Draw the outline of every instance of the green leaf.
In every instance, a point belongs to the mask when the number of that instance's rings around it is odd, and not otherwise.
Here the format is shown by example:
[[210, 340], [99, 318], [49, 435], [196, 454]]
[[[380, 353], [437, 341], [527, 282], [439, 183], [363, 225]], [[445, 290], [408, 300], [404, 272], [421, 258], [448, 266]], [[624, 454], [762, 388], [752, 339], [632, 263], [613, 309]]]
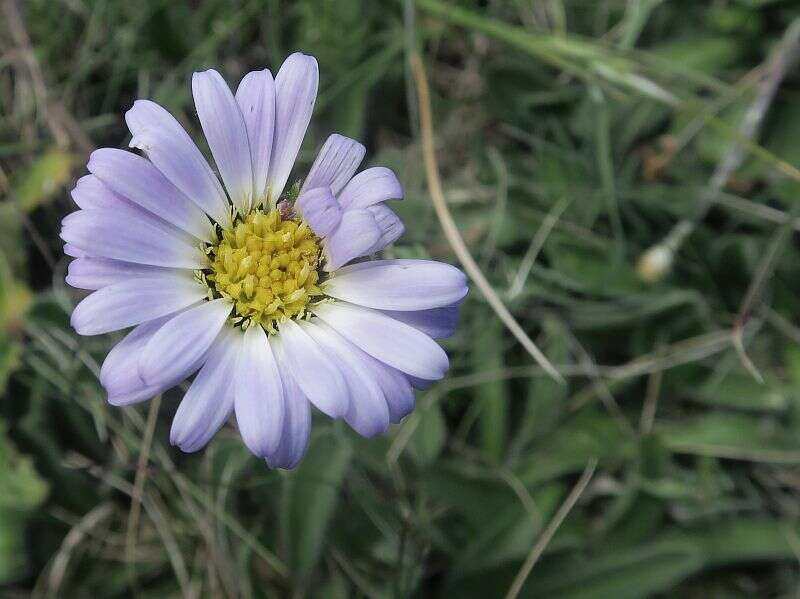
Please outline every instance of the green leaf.
[[[500, 378], [482, 383], [476, 387], [475, 401], [480, 402], [479, 426], [482, 450], [490, 461], [499, 461], [503, 455], [508, 427], [509, 407], [505, 381]], [[473, 349], [473, 367], [476, 372], [485, 371], [499, 371], [504, 367], [503, 352], [503, 341], [505, 328], [499, 319], [493, 318], [486, 321], [480, 333], [475, 338]]]
[[634, 439], [623, 429], [618, 421], [596, 409], [585, 409], [565, 422], [550, 434], [541, 438], [515, 469], [517, 476], [527, 485], [532, 485], [564, 475], [581, 471], [591, 459], [598, 458], [601, 464], [613, 465], [631, 459], [639, 452]]
[[14, 279], [11, 267], [6, 259], [4, 251], [0, 248], [0, 393], [4, 392], [12, 372], [19, 366], [21, 351], [21, 338], [22, 319], [30, 306], [32, 295], [26, 286]]
[[422, 465], [428, 465], [436, 461], [442, 450], [446, 441], [447, 431], [443, 416], [438, 402], [428, 403], [427, 405], [419, 406], [416, 414], [419, 419], [419, 423], [413, 433], [409, 444], [409, 448], [416, 462]]
[[[518, 426], [509, 451], [512, 460], [516, 460], [526, 447], [536, 436], [552, 429], [561, 417], [568, 392], [568, 386], [560, 383], [547, 376], [537, 376], [530, 379], [524, 399], [524, 411], [519, 420]], [[567, 331], [560, 320], [553, 318], [547, 318], [542, 322], [543, 336], [542, 349], [553, 363], [568, 363], [569, 352]]]
[[498, 477], [494, 470], [470, 467], [455, 459], [443, 459], [423, 473], [419, 480], [420, 485], [435, 504], [443, 506], [463, 517], [472, 528], [481, 529], [488, 524], [487, 514], [498, 514], [519, 503], [519, 499], [508, 484]]
[[71, 176], [71, 169], [74, 159], [72, 155], [61, 150], [53, 149], [40, 156], [26, 169], [17, 176], [12, 186], [19, 208], [26, 212], [30, 212], [52, 197], [67, 184]]
[[283, 490], [281, 519], [289, 564], [296, 582], [302, 586], [306, 584], [308, 574], [314, 569], [322, 550], [326, 531], [338, 504], [341, 487], [350, 462], [352, 451], [350, 445], [341, 437], [330, 431], [326, 431], [314, 437], [306, 455], [296, 470], [287, 475]]
[[705, 404], [731, 408], [772, 412], [777, 412], [785, 410], [788, 404], [788, 392], [776, 381], [772, 381], [768, 384], [758, 383], [751, 374], [743, 370], [738, 369], [722, 374], [715, 373], [692, 393], [695, 399]]
[[690, 419], [665, 425], [660, 432], [664, 444], [674, 452], [716, 457], [762, 462], [787, 463], [793, 464], [800, 463], [800, 439], [794, 434], [781, 426], [774, 419], [739, 414], [711, 413]]
[[0, 423], [0, 500], [0, 584], [11, 581], [23, 573], [27, 561], [24, 537], [26, 516], [43, 502], [48, 492], [48, 484], [35, 472], [31, 459], [18, 453], [9, 440]]
[[734, 62], [741, 55], [743, 48], [739, 41], [731, 36], [698, 36], [694, 35], [675, 39], [656, 45], [651, 51], [662, 58], [689, 68], [709, 74], [715, 74]]
[[[642, 599], [667, 590], [703, 569], [759, 560], [790, 560], [795, 558], [790, 539], [798, 532], [772, 518], [743, 518], [709, 519], [702, 524], [689, 528], [672, 527], [652, 537], [650, 541], [624, 549], [596, 544], [593, 554], [572, 553], [555, 555], [546, 553], [537, 567], [535, 574], [529, 578], [520, 596], [532, 599], [555, 597], [581, 599], [604, 599], [608, 597], [627, 599]], [[482, 597], [492, 593], [491, 588], [507, 588], [521, 561], [504, 568], [465, 577], [448, 589], [449, 596]]]
[[772, 115], [767, 124], [768, 128], [765, 132], [765, 147], [776, 155], [794, 165], [800, 164], [800, 151], [798, 147], [796, 135], [800, 124], [800, 108], [796, 101], [782, 101], [778, 100], [771, 108]]
[[20, 321], [30, 305], [32, 297], [30, 292], [24, 284], [16, 280], [11, 267], [4, 251], [0, 250], [0, 334], [6, 334], [11, 335], [20, 329]]
[[693, 543], [703, 556], [707, 566], [722, 566], [744, 561], [775, 559], [795, 559], [796, 554], [791, 539], [798, 534], [797, 528], [767, 517], [756, 516], [752, 517], [729, 518], [709, 522], [705, 525], [686, 530], [674, 529], [668, 531], [664, 536], [665, 540], [680, 540]]
[[535, 542], [542, 529], [557, 508], [564, 495], [564, 485], [556, 482], [543, 487], [531, 495], [531, 504], [527, 508], [518, 501], [489, 519], [484, 525], [457, 554], [452, 573], [454, 579], [474, 571], [490, 569], [509, 561], [523, 559]]
[[561, 564], [561, 574], [532, 580], [523, 597], [554, 597], [574, 599], [634, 599], [643, 598], [668, 589], [681, 580], [702, 568], [702, 555], [691, 543], [662, 543], [636, 548], [630, 551], [602, 555], [598, 558], [571, 564]]

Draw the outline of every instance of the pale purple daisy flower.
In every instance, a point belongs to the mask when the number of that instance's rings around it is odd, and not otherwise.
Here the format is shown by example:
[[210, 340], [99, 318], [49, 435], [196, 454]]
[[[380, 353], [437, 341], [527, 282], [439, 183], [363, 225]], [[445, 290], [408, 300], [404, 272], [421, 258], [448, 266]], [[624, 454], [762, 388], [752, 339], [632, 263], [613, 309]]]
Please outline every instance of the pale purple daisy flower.
[[402, 189], [392, 170], [376, 166], [355, 174], [366, 152], [362, 144], [341, 135], [329, 136], [300, 187], [285, 188], [311, 117], [319, 83], [316, 59], [296, 52], [285, 61], [274, 80], [269, 69], [246, 74], [234, 95], [216, 70], [193, 74], [192, 89], [198, 116], [216, 164], [219, 179], [178, 121], [159, 105], [147, 100], [136, 101], [125, 117], [133, 138], [129, 144], [146, 155], [106, 148], [95, 151], [71, 195], [80, 209], [64, 218], [61, 236], [72, 260], [66, 281], [74, 287], [94, 291], [73, 310], [71, 323], [80, 335], [96, 335], [135, 326], [107, 355], [99, 377], [112, 405], [123, 406], [146, 400], [196, 374], [173, 419], [170, 440], [187, 453], [202, 448], [233, 413], [246, 446], [273, 467], [295, 467], [308, 445], [312, 404], [332, 418], [342, 418], [358, 433], [368, 437], [382, 433], [414, 409], [414, 390], [442, 377], [448, 368], [448, 357], [433, 339], [451, 335], [457, 321], [457, 306], [468, 292], [463, 272], [447, 264], [423, 260], [352, 261], [377, 253], [403, 234], [403, 224], [385, 202], [402, 198]]

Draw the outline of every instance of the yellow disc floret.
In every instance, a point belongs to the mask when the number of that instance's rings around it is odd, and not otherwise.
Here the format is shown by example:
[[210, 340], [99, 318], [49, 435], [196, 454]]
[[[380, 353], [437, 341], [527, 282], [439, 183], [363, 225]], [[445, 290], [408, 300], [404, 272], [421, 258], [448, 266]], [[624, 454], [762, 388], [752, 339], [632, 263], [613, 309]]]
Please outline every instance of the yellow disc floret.
[[208, 248], [210, 267], [204, 274], [213, 296], [229, 298], [234, 302], [233, 318], [259, 324], [269, 332], [276, 332], [276, 324], [286, 319], [304, 317], [307, 306], [313, 297], [323, 295], [318, 286], [319, 276], [318, 270], [321, 254], [319, 241], [307, 224], [300, 219], [283, 217], [277, 209], [266, 212], [256, 210], [237, 220], [232, 227], [221, 232], [219, 241]]

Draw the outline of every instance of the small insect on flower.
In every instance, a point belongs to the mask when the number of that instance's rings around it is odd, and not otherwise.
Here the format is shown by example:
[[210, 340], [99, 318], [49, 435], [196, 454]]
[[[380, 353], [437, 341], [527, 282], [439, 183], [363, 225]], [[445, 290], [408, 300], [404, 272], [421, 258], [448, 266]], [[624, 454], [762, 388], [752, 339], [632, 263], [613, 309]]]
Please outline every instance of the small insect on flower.
[[414, 389], [443, 377], [448, 367], [447, 355], [433, 339], [452, 335], [457, 319], [457, 307], [468, 291], [464, 274], [450, 265], [426, 260], [364, 260], [400, 238], [405, 227], [385, 202], [402, 198], [402, 188], [393, 171], [378, 166], [356, 173], [366, 151], [359, 142], [334, 133], [326, 140], [303, 182], [285, 189], [313, 111], [318, 85], [318, 65], [314, 58], [297, 52], [286, 59], [274, 79], [269, 69], [246, 74], [234, 95], [216, 70], [194, 73], [191, 87], [198, 115], [220, 178], [177, 120], [159, 104], [138, 100], [124, 117], [132, 135], [130, 146], [145, 154], [106, 148], [95, 151], [71, 195], [80, 209], [64, 218], [61, 232], [66, 254], [73, 257], [66, 281], [74, 287], [94, 291], [76, 306], [70, 322], [80, 335], [96, 335], [135, 326], [107, 355], [99, 375], [111, 405], [122, 406], [148, 400], [197, 372], [173, 419], [170, 441], [186, 452], [200, 450], [233, 414], [246, 447], [273, 467], [293, 468], [303, 456], [310, 436], [311, 404], [332, 418], [343, 418], [357, 433], [368, 437], [382, 433], [414, 409]]

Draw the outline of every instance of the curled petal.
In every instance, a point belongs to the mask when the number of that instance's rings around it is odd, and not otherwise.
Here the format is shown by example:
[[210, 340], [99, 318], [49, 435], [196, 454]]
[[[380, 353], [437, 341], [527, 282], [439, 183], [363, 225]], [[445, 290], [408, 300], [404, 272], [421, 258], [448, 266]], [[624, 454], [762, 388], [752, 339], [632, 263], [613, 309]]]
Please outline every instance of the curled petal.
[[340, 203], [343, 209], [351, 209], [364, 208], [390, 200], [403, 198], [403, 189], [395, 174], [390, 169], [383, 167], [372, 167], [357, 174], [349, 181], [338, 197]]
[[338, 195], [347, 182], [351, 179], [363, 159], [366, 150], [362, 144], [350, 138], [337, 134], [332, 134], [325, 142], [313, 164], [303, 184], [302, 190], [308, 190], [318, 187], [329, 187], [334, 195]]
[[403, 235], [405, 231], [405, 227], [399, 217], [390, 209], [381, 203], [367, 208], [375, 220], [381, 232], [381, 236], [368, 253], [377, 253], [393, 243]]
[[351, 210], [343, 213], [338, 227], [325, 239], [324, 248], [326, 257], [325, 270], [329, 272], [334, 271], [355, 258], [368, 254], [380, 239], [382, 232], [371, 213], [367, 210]]
[[294, 206], [318, 237], [323, 238], [330, 234], [340, 223], [342, 215], [339, 205], [329, 187], [318, 187], [301, 192]]

